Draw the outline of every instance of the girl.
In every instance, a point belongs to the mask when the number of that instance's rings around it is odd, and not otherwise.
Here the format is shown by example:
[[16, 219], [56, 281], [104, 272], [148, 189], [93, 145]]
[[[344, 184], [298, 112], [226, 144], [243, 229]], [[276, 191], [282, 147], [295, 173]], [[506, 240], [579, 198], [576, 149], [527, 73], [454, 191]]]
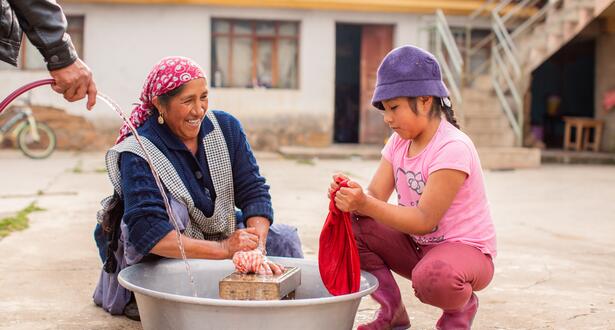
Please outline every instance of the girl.
[[[421, 302], [441, 308], [443, 313], [436, 325], [437, 329], [470, 329], [478, 307], [478, 298], [473, 292], [485, 288], [492, 279], [494, 269], [492, 259], [496, 254], [496, 239], [485, 192], [480, 162], [477, 152], [470, 138], [459, 130], [450, 103], [448, 91], [442, 81], [440, 67], [432, 54], [413, 46], [404, 46], [391, 51], [382, 62], [377, 73], [377, 82], [372, 104], [383, 112], [385, 122], [394, 132], [383, 149], [380, 164], [366, 192], [356, 182], [350, 181], [347, 188], [341, 188], [334, 197], [337, 208], [357, 215], [353, 227], [361, 262], [361, 267], [378, 278], [380, 286], [371, 296], [381, 305], [377, 318], [370, 323], [362, 325], [358, 329], [407, 329], [410, 324], [401, 296], [399, 288], [392, 275], [391, 270], [412, 281], [415, 294]], [[394, 189], [397, 193], [398, 205], [386, 203]], [[343, 175], [337, 174], [334, 178], [329, 194], [339, 187], [335, 180]]]

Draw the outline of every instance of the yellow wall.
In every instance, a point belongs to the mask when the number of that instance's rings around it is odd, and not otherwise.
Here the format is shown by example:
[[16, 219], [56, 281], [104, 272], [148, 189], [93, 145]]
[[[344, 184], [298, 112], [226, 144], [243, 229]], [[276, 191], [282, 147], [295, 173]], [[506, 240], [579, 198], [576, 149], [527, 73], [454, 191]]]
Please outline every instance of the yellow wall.
[[480, 7], [486, 1], [476, 0], [328, 0], [261, 0], [257, 1], [253, 0], [236, 0], [232, 1], [224, 0], [60, 0], [59, 3], [95, 3], [118, 4], [182, 4], [205, 5], [216, 5], [240, 7], [265, 8], [307, 9], [316, 10], [343, 10], [373, 12], [400, 12], [423, 13], [432, 13], [439, 8], [450, 14], [467, 14]]

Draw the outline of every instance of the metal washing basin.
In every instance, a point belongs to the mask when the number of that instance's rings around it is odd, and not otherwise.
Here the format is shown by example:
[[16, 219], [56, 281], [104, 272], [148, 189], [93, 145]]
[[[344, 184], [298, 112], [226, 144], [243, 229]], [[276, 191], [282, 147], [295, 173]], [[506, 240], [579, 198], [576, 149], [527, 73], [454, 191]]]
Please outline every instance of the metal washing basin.
[[120, 284], [135, 293], [144, 329], [277, 329], [351, 329], [361, 298], [373, 292], [378, 286], [377, 278], [368, 273], [362, 272], [360, 292], [339, 296], [331, 296], [323, 285], [318, 269], [317, 262], [313, 260], [271, 257], [271, 259], [285, 266], [295, 266], [301, 268], [301, 284], [296, 290], [296, 300], [259, 301], [221, 300], [218, 295], [218, 282], [234, 270], [231, 260], [208, 260], [194, 259], [189, 261], [196, 282], [198, 297], [193, 297], [184, 262], [180, 259], [167, 259], [152, 263], [143, 263], [131, 266], [121, 271], [119, 275]]

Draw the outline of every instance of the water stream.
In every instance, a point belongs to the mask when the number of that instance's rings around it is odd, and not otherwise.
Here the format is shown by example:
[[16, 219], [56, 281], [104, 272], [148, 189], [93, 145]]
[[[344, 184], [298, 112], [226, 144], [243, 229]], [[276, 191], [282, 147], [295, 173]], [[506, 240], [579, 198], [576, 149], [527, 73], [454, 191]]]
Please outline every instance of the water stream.
[[169, 201], [164, 189], [157, 171], [154, 166], [150, 156], [134, 126], [132, 124], [122, 111], [120, 107], [110, 98], [101, 92], [98, 92], [97, 97], [115, 111], [127, 125], [136, 139], [136, 140], [144, 152], [147, 161], [154, 177], [157, 186], [161, 193], [167, 213], [175, 229], [178, 246], [188, 274], [190, 283], [192, 287], [194, 297], [197, 297], [197, 293], [196, 284], [188, 261], [185, 252], [178, 223], [171, 209]]
[[[178, 246], [187, 271], [194, 296], [197, 297], [197, 288], [191, 268], [187, 258], [181, 237], [182, 237], [177, 220], [171, 210], [170, 204], [157, 171], [154, 166], [150, 156], [135, 128], [122, 111], [118, 104], [103, 93], [98, 92], [97, 98], [106, 104], [117, 113], [120, 117], [127, 125], [136, 139], [136, 140], [144, 152], [147, 161], [154, 177], [157, 186], [161, 193], [168, 216], [175, 229]], [[17, 89], [11, 93], [0, 102], [0, 113], [15, 99], [24, 93], [34, 88], [45, 85], [51, 84], [55, 81], [52, 79], [42, 79], [27, 84]]]

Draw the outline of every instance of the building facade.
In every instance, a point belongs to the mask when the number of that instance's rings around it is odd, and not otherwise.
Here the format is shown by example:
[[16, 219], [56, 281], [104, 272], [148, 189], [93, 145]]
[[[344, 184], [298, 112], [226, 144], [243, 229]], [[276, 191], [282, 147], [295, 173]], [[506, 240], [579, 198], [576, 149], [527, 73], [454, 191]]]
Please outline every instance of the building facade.
[[[292, 1], [287, 5], [277, 5], [272, 1], [263, 1], [256, 5], [249, 1], [191, 1], [190, 5], [182, 1], [60, 1], [68, 18], [70, 32], [79, 53], [93, 71], [99, 91], [113, 98], [127, 113], [138, 99], [143, 82], [150, 68], [162, 57], [172, 55], [189, 56], [204, 67], [210, 87], [210, 108], [228, 111], [240, 119], [255, 148], [275, 149], [280, 145], [292, 144], [322, 146], [337, 142], [381, 143], [387, 133], [381, 118], [369, 105], [377, 67], [383, 56], [394, 47], [410, 43], [426, 48], [428, 40], [427, 29], [435, 8], [422, 1], [410, 1], [402, 6], [375, 1], [332, 1], [326, 5], [316, 1]], [[101, 129], [112, 129], [120, 124], [117, 115], [100, 102], [92, 112], [84, 112], [84, 102], [68, 103], [59, 96], [43, 88], [32, 93], [32, 101], [37, 104], [65, 109], [72, 114], [85, 116]], [[47, 76], [42, 59], [33, 46], [27, 44], [22, 53], [21, 69], [10, 69], [7, 65], [0, 66], [0, 89], [7, 91], [27, 82]], [[482, 1], [457, 1], [451, 12], [467, 12]]]

